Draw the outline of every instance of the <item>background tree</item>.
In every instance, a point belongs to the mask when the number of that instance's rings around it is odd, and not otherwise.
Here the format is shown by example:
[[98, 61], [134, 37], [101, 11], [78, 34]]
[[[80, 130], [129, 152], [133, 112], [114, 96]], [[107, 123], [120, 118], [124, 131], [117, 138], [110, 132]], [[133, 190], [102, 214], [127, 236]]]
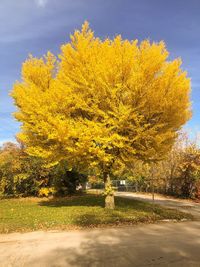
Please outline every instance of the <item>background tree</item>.
[[86, 175], [81, 174], [74, 170], [68, 170], [66, 162], [60, 162], [57, 166], [47, 167], [43, 159], [38, 157], [28, 155], [25, 151], [23, 144], [9, 142], [4, 144], [0, 149], [0, 196], [48, 196], [53, 194], [56, 195], [63, 195], [72, 194], [76, 192], [77, 185], [81, 184], [83, 188], [86, 181]]
[[50, 162], [55, 163], [65, 159], [70, 167], [75, 167], [81, 170], [97, 168], [101, 174], [106, 184], [106, 207], [114, 208], [114, 197], [110, 182], [110, 175], [115, 167], [116, 160], [125, 164], [133, 158], [137, 158], [149, 162], [161, 159], [171, 148], [176, 138], [176, 133], [190, 117], [190, 104], [189, 100], [190, 82], [185, 73], [180, 69], [181, 60], [177, 59], [173, 61], [168, 61], [168, 53], [163, 42], [151, 44], [148, 40], [142, 42], [122, 40], [121, 36], [117, 36], [112, 40], [108, 38], [104, 40], [96, 38], [86, 22], [82, 27], [82, 31], [76, 31], [71, 37], [71, 42], [63, 45], [59, 56], [60, 60], [57, 67], [54, 56], [48, 53], [46, 57], [39, 59], [31, 57], [22, 65], [22, 81], [15, 84], [12, 94], [19, 111], [14, 115], [22, 124], [21, 132], [19, 138], [26, 144], [28, 153], [42, 157]]
[[[172, 195], [180, 197], [189, 198], [199, 198], [200, 184], [200, 155], [199, 140], [190, 140], [187, 134], [183, 133], [180, 133], [179, 138], [169, 153], [167, 153], [165, 159], [153, 165], [154, 175], [153, 180], [154, 178], [155, 184], [154, 182], [156, 192], [164, 193], [168, 195]], [[129, 168], [129, 174], [128, 178], [136, 184], [138, 183], [141, 187], [137, 190], [145, 191], [149, 188], [152, 192], [150, 174], [149, 169], [145, 170], [146, 165], [140, 161], [134, 164], [132, 168]]]
[[18, 160], [19, 154], [20, 153], [19, 148], [17, 145], [10, 142], [8, 142], [4, 144], [0, 150], [0, 193], [1, 195], [6, 194], [13, 194], [14, 180], [14, 176], [20, 168], [20, 164]]
[[71, 195], [76, 193], [76, 190], [79, 185], [81, 185], [83, 191], [84, 190], [86, 186], [85, 186], [87, 179], [87, 175], [78, 172], [74, 169], [69, 170], [67, 162], [64, 160], [60, 162], [58, 162], [60, 163], [53, 167], [53, 172], [54, 178], [52, 182], [53, 185], [57, 194], [57, 195], [61, 196], [62, 195]]
[[173, 150], [169, 155], [165, 162], [173, 163], [169, 167], [171, 166], [173, 168], [165, 168], [171, 170], [169, 177], [166, 176], [168, 183], [168, 189], [167, 193], [187, 198], [191, 198], [200, 197], [198, 196], [200, 177], [200, 153], [199, 144], [198, 140], [190, 140], [187, 134], [182, 135], [178, 143]]

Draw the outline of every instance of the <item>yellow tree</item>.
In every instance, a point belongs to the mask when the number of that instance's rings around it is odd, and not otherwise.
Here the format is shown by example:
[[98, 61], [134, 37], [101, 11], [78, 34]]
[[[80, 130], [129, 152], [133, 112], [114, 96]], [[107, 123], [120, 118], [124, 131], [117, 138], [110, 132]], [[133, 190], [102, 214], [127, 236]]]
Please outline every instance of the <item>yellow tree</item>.
[[189, 99], [190, 81], [180, 67], [181, 63], [180, 58], [170, 62], [164, 42], [152, 43], [146, 40], [138, 44], [137, 40], [133, 41], [123, 40], [120, 35], [112, 40], [108, 38], [104, 40], [96, 38], [85, 21], [81, 31], [76, 30], [70, 42], [62, 46], [58, 62], [50, 52], [43, 58], [38, 59], [31, 57], [22, 65], [22, 81], [15, 84], [12, 93], [18, 111], [14, 115], [22, 124], [19, 138], [26, 144], [28, 153], [42, 157], [50, 162], [55, 163], [63, 159], [67, 160], [69, 167], [75, 166], [81, 169], [98, 169], [106, 183], [106, 207], [114, 208], [114, 199], [109, 175], [114, 167], [116, 161], [125, 164], [134, 158], [150, 161], [158, 160], [169, 150], [173, 144], [179, 129], [190, 117], [190, 103]]

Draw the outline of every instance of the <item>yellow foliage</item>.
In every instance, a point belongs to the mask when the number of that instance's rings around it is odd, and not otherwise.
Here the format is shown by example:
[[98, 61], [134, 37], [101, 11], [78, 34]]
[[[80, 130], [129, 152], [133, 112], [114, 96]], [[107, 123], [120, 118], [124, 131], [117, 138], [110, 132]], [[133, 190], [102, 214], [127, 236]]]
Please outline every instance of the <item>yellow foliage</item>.
[[39, 192], [39, 196], [42, 197], [48, 197], [50, 195], [55, 193], [57, 191], [52, 187], [48, 187], [50, 188], [44, 187], [40, 189]]
[[25, 143], [30, 154], [40, 156], [51, 162], [57, 162], [65, 158], [71, 166], [75, 165], [81, 168], [91, 168], [95, 167], [103, 170], [110, 167], [117, 160], [125, 163], [134, 158], [150, 161], [158, 160], [171, 149], [177, 134], [176, 134], [191, 116], [189, 95], [190, 91], [190, 81], [185, 72], [181, 70], [181, 59], [169, 61], [164, 42], [152, 43], [146, 40], [138, 44], [137, 40], [131, 41], [122, 39], [120, 35], [112, 40], [108, 38], [104, 40], [96, 39], [87, 22], [82, 25], [82, 31], [76, 30], [69, 43], [62, 45], [58, 63], [53, 55], [49, 53], [43, 58], [38, 59], [31, 56], [22, 66], [22, 81], [15, 84], [13, 88], [12, 95], [18, 108], [15, 116], [22, 124], [19, 138]]

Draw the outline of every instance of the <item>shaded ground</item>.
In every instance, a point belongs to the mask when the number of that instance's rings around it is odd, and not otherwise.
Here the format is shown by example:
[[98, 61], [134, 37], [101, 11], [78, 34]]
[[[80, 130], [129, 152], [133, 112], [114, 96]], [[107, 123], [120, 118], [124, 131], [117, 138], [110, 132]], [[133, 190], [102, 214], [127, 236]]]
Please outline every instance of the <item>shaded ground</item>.
[[200, 267], [200, 226], [199, 222], [183, 222], [181, 223], [166, 223], [141, 226], [106, 229], [100, 229], [86, 230], [67, 232], [36, 232], [21, 234], [0, 235], [0, 267], [6, 267], [10, 266], [14, 267], [33, 266], [47, 267], [64, 266], [69, 267], [73, 266], [88, 267], [98, 267], [102, 266], [107, 267], [153, 267], [157, 266], [170, 267]]

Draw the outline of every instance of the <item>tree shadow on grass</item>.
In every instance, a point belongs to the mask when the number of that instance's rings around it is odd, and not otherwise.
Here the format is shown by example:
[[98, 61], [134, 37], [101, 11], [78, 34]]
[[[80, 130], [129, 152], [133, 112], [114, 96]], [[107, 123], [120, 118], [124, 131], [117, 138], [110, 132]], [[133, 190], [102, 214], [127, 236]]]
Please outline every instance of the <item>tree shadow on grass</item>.
[[[54, 198], [46, 200], [46, 199], [39, 202], [38, 204], [41, 206], [54, 207], [75, 206], [82, 206], [95, 207], [93, 206], [104, 207], [105, 205], [105, 197], [101, 195], [89, 194], [91, 195], [78, 195], [66, 197], [62, 197]], [[142, 201], [132, 199], [128, 199], [119, 197], [115, 197], [115, 200], [116, 208], [133, 208], [136, 210], [143, 210], [147, 211], [152, 210], [153, 207], [158, 207], [158, 205], [154, 205], [154, 206], [149, 203], [146, 203]]]
[[[183, 214], [174, 210], [167, 209], [154, 205], [136, 200], [130, 199], [125, 199], [118, 197], [115, 198], [116, 203], [116, 207], [114, 210], [110, 210], [104, 209], [104, 197], [97, 195], [87, 195], [83, 196], [78, 196], [62, 198], [52, 199], [39, 202], [39, 205], [52, 208], [64, 207], [68, 207], [73, 208], [68, 210], [66, 208], [64, 211], [66, 215], [63, 220], [63, 210], [59, 209], [56, 213], [58, 218], [60, 216], [60, 224], [66, 224], [66, 228], [72, 226], [80, 228], [85, 227], [94, 227], [116, 225], [126, 225], [149, 222], [153, 222], [164, 219], [178, 219], [178, 220], [183, 218]], [[59, 219], [57, 224], [59, 226]]]
[[103, 196], [89, 195], [83, 195], [81, 196], [75, 196], [59, 198], [55, 198], [47, 200], [41, 201], [38, 204], [41, 206], [54, 207], [59, 207], [82, 206], [93, 207], [95, 206], [104, 207], [104, 198]]
[[[100, 207], [104, 208], [105, 206], [105, 197], [101, 195], [89, 194], [91, 195], [74, 196], [68, 197], [52, 198], [54, 199], [43, 200], [38, 203], [39, 206], [43, 206], [55, 208], [56, 207], [84, 207], [82, 206], [89, 207]], [[158, 205], [153, 205], [149, 203], [146, 203], [142, 201], [132, 199], [128, 199], [119, 197], [115, 197], [115, 204], [116, 208], [114, 209], [120, 209], [120, 210], [125, 212], [128, 210], [133, 209], [136, 211], [150, 212], [154, 211], [157, 212], [161, 209]]]

